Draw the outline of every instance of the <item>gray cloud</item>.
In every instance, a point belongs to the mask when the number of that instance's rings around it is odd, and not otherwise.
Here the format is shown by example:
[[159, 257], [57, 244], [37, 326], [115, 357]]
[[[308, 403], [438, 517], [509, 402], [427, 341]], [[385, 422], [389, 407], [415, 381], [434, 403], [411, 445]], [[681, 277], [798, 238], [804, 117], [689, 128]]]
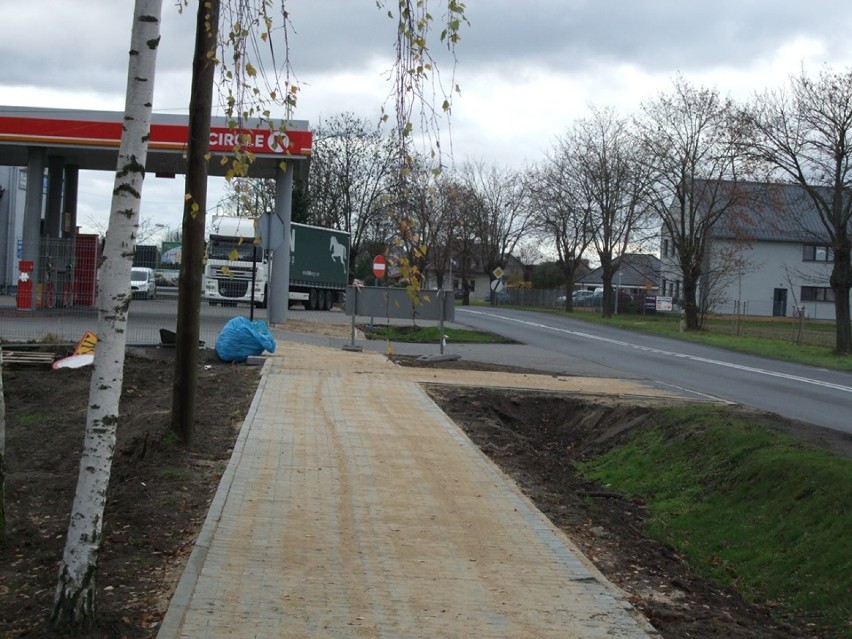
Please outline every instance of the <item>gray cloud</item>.
[[[722, 0], [713, 3], [676, 0], [492, 0], [468, 0], [467, 14], [470, 21], [457, 52], [467, 74], [482, 69], [508, 75], [529, 67], [561, 73], [582, 71], [591, 65], [632, 64], [651, 73], [698, 70], [721, 66], [742, 67], [773, 52], [795, 37], [809, 37], [822, 41], [829, 59], [849, 56], [850, 48], [846, 26], [852, 23], [852, 4], [845, 0], [792, 1]], [[123, 91], [129, 38], [131, 3], [112, 0], [87, 0], [84, 12], [77, 3], [55, 0], [34, 1], [0, 0], [3, 21], [0, 48], [4, 70], [2, 82], [8, 85], [27, 85], [104, 92]], [[290, 39], [292, 63], [299, 78], [309, 83], [330, 73], [359, 72], [375, 59], [392, 60], [396, 25], [370, 0], [287, 0], [294, 29]], [[195, 2], [180, 16], [171, 1], [163, 4], [163, 43], [158, 63], [158, 73], [189, 73], [194, 29]], [[440, 2], [433, 2], [435, 17], [441, 19]]]

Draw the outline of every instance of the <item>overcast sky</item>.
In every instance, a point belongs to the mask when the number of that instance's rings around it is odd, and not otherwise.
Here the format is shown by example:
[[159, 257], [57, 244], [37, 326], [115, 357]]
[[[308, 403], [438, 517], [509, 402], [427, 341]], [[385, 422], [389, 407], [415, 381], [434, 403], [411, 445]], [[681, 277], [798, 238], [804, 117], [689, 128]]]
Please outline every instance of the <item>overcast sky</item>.
[[[467, 0], [468, 25], [463, 30], [454, 77], [462, 92], [454, 101], [450, 135], [442, 132], [442, 147], [451, 144], [455, 161], [476, 160], [518, 167], [537, 160], [576, 118], [585, 116], [589, 105], [610, 106], [627, 115], [637, 110], [641, 102], [669, 89], [673, 75], [680, 72], [694, 84], [710, 86], [741, 100], [757, 91], [778, 86], [801, 68], [814, 72], [827, 63], [840, 70], [852, 66], [852, 3], [848, 0], [715, 0]], [[0, 105], [123, 110], [133, 0], [0, 0]], [[392, 62], [395, 25], [373, 0], [286, 0], [294, 31], [290, 37], [291, 61], [302, 88], [295, 117], [312, 122], [345, 111], [376, 121], [391, 89], [386, 76]], [[162, 37], [155, 92], [155, 112], [187, 114], [196, 1], [180, 16], [173, 0], [164, 0]], [[177, 228], [182, 208], [183, 180], [147, 179], [144, 187], [142, 216]], [[78, 223], [91, 230], [89, 220], [106, 221], [113, 175], [82, 172]], [[212, 207], [222, 192], [219, 183], [212, 185], [209, 202]], [[451, 67], [444, 61], [443, 80], [450, 80]], [[440, 15], [440, 1], [432, 0], [434, 14]]]

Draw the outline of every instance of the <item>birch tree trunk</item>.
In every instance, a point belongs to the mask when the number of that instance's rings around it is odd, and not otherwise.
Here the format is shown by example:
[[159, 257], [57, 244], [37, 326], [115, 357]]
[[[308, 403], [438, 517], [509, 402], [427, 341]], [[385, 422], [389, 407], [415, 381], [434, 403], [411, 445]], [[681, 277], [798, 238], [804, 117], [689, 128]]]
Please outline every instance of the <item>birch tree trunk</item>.
[[127, 315], [131, 299], [130, 274], [135, 245], [151, 118], [156, 58], [160, 37], [160, 20], [162, 0], [136, 0], [132, 28], [124, 123], [120, 147], [108, 229], [99, 278], [97, 344], [90, 386], [86, 430], [75, 496], [56, 591], [51, 623], [55, 629], [89, 629], [94, 624], [97, 563], [102, 540], [102, 524], [115, 444], [125, 356]]

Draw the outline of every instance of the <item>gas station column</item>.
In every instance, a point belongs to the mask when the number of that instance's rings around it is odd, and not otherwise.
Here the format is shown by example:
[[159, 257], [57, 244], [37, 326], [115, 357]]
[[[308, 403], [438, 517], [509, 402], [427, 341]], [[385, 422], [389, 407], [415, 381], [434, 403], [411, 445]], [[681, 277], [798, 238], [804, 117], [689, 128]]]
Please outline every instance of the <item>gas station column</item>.
[[75, 165], [66, 165], [64, 171], [64, 191], [62, 200], [63, 204], [62, 213], [62, 237], [75, 237], [77, 234], [77, 208], [79, 176], [79, 167]]
[[48, 238], [62, 238], [62, 208], [64, 157], [52, 156], [48, 158], [47, 202], [43, 235]]
[[[29, 147], [28, 152], [27, 178], [22, 236], [22, 260], [32, 262], [34, 266], [33, 276], [35, 283], [39, 281], [39, 247], [41, 231], [41, 216], [43, 205], [43, 190], [44, 174], [46, 166], [46, 150], [42, 147]], [[36, 301], [37, 287], [34, 286], [32, 292], [32, 308], [36, 308]]]
[[276, 183], [275, 212], [270, 216], [271, 222], [269, 232], [270, 247], [273, 251], [272, 265], [269, 280], [270, 284], [269, 289], [268, 320], [269, 324], [284, 324], [288, 318], [290, 266], [290, 235], [292, 208], [293, 161], [288, 161], [285, 169], [278, 167], [276, 171]]

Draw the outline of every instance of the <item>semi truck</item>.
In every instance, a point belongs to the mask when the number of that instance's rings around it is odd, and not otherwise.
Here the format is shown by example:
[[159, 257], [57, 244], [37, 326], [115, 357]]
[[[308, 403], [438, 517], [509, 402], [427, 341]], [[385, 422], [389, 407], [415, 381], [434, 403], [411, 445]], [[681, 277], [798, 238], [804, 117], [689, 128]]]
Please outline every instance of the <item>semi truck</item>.
[[[207, 244], [207, 253], [203, 281], [203, 295], [210, 305], [235, 305], [239, 303], [253, 303], [260, 309], [268, 305], [271, 261], [261, 245], [261, 231], [258, 217], [213, 216]], [[348, 282], [350, 236], [347, 232], [296, 223], [291, 223], [290, 232], [289, 303], [302, 303], [307, 310], [328, 310], [340, 300]]]

